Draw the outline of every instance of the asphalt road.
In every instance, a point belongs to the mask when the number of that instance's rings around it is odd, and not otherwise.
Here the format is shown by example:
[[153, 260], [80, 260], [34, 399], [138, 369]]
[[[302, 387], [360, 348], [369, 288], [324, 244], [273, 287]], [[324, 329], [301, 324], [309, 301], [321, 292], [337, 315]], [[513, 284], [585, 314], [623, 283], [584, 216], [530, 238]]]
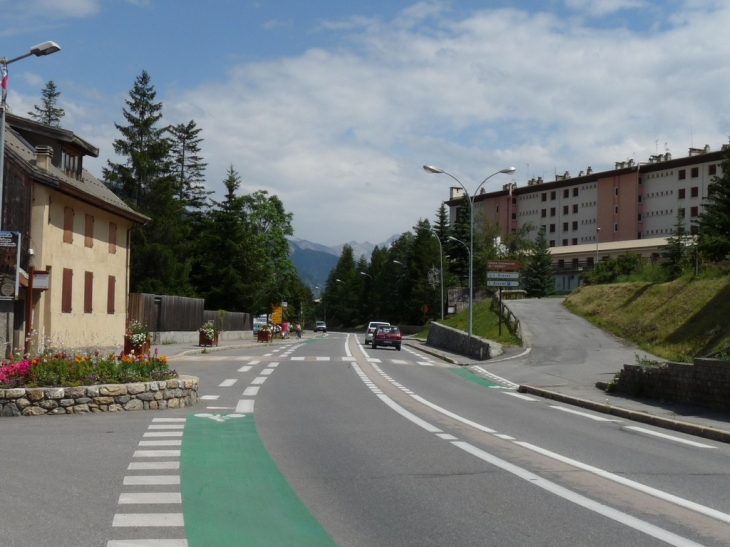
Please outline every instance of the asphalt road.
[[[403, 351], [363, 348], [352, 334], [328, 333], [304, 341], [180, 357], [170, 364], [180, 372], [200, 376], [202, 402], [193, 409], [102, 415], [0, 419], [0, 544], [14, 547], [83, 545], [118, 547], [152, 545], [178, 547], [186, 537], [194, 545], [272, 545], [270, 530], [287, 527], [291, 545], [317, 545], [310, 538], [325, 537], [337, 546], [565, 546], [730, 545], [729, 445], [616, 419], [515, 392], [513, 383], [492, 377], [492, 382], [404, 346]], [[527, 363], [546, 384], [566, 388], [588, 385], [581, 377], [580, 364], [606, 352], [617, 352], [604, 362], [614, 370], [616, 355], [633, 356], [633, 350], [611, 340], [587, 339], [581, 347], [532, 350]], [[500, 364], [507, 380], [515, 382], [526, 367], [507, 361]], [[183, 467], [158, 470], [130, 469], [131, 464], [181, 462]], [[140, 451], [181, 449], [182, 459], [173, 455], [139, 456]], [[275, 500], [259, 487], [268, 480], [277, 487]], [[175, 435], [180, 422], [158, 421], [184, 419], [180, 437], [154, 437], [162, 433]], [[555, 351], [564, 351], [575, 359], [553, 359]], [[182, 504], [167, 498], [183, 491]], [[161, 496], [155, 504], [137, 495]], [[131, 543], [151, 539], [168, 540], [164, 543]], [[559, 329], [560, 316], [550, 321]]]

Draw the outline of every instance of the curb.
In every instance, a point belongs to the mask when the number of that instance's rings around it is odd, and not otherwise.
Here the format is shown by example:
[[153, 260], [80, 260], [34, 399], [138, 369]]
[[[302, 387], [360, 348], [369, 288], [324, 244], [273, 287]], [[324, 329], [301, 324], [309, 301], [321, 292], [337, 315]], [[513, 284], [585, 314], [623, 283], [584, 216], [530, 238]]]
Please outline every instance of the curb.
[[408, 342], [403, 342], [404, 344], [420, 351], [436, 357], [442, 360], [451, 364], [462, 366], [467, 366], [460, 363], [460, 362], [436, 351], [429, 348], [424, 345]]
[[634, 421], [709, 439], [725, 443], [730, 443], [730, 431], [721, 430], [710, 427], [698, 425], [621, 408], [610, 405], [563, 394], [527, 385], [520, 385], [517, 390], [521, 393], [527, 393], [549, 399], [555, 400], [606, 414], [624, 418]]

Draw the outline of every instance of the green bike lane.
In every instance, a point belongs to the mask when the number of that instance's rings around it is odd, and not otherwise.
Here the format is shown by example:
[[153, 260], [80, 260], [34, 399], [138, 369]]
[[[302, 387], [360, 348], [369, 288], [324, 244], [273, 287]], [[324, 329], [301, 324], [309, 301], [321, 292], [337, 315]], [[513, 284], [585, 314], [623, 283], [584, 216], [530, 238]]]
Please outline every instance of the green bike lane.
[[180, 461], [181, 482], [185, 530], [189, 547], [251, 547], [285, 545], [297, 545], [303, 547], [324, 547], [336, 545], [291, 488], [266, 450], [258, 435], [253, 415], [230, 414], [218, 415], [198, 413], [188, 415], [185, 424]]

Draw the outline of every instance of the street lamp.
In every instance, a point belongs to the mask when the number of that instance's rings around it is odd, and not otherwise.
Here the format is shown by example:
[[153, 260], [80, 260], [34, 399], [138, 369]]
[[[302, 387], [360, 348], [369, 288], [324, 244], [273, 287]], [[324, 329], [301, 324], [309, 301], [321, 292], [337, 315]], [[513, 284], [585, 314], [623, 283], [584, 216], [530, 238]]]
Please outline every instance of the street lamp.
[[468, 335], [471, 339], [473, 331], [473, 289], [472, 285], [473, 277], [473, 230], [474, 208], [474, 198], [485, 183], [491, 178], [499, 174], [512, 174], [516, 171], [515, 167], [505, 168], [490, 175], [483, 180], [471, 196], [469, 194], [465, 187], [456, 177], [445, 171], [437, 167], [425, 165], [422, 167], [426, 172], [434, 174], [445, 174], [457, 182], [464, 191], [468, 199], [470, 210], [470, 236], [469, 259], [469, 312]]
[[[436, 238], [439, 245], [440, 253], [440, 276], [441, 310], [441, 319], [443, 322], [444, 316], [444, 287], [443, 282], [444, 278], [443, 273], [443, 250], [441, 241], [437, 234], [432, 230], [428, 230], [429, 233]], [[413, 229], [418, 231], [425, 228], [418, 226], [414, 226]]]
[[373, 277], [365, 272], [361, 272], [363, 271], [359, 272], [360, 275], [366, 276], [370, 278], [372, 281], [373, 279]]
[[2, 212], [3, 206], [2, 198], [3, 194], [4, 172], [5, 132], [7, 84], [7, 75], [8, 77], [7, 65], [32, 55], [39, 56], [45, 56], [56, 52], [61, 49], [55, 42], [47, 41], [35, 46], [31, 48], [29, 52], [20, 56], [10, 59], [4, 57], [0, 58], [0, 65], [2, 73], [2, 98], [0, 104], [1, 113], [0, 130], [0, 231], [2, 228]]
[[594, 268], [597, 267], [599, 259], [599, 252], [598, 247], [599, 243], [599, 239], [601, 228], [597, 226], [596, 231], [596, 256]]

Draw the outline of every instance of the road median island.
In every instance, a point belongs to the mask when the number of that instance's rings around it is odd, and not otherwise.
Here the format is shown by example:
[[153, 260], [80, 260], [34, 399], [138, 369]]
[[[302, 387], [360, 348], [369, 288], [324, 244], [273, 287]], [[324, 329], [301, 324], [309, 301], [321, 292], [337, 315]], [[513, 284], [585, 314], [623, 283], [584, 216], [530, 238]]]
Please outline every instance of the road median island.
[[296, 545], [302, 547], [335, 547], [335, 543], [297, 496], [267, 452], [258, 435], [253, 415], [230, 414], [226, 415], [202, 414], [189, 414], [185, 425], [181, 453], [181, 484], [186, 533], [189, 547], [200, 547], [212, 545], [219, 547], [260, 547], [278, 545]]

